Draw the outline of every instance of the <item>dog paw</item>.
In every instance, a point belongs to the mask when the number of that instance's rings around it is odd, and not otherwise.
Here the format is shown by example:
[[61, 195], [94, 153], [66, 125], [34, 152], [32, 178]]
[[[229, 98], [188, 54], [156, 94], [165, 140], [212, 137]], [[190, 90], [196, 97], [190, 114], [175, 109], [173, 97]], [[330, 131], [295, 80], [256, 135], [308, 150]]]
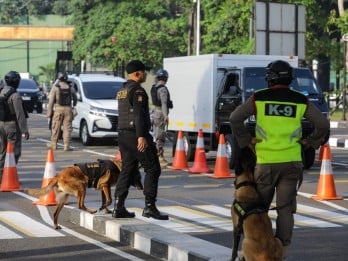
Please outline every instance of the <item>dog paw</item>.
[[62, 228], [58, 225], [55, 225], [54, 228], [56, 230], [60, 230]]

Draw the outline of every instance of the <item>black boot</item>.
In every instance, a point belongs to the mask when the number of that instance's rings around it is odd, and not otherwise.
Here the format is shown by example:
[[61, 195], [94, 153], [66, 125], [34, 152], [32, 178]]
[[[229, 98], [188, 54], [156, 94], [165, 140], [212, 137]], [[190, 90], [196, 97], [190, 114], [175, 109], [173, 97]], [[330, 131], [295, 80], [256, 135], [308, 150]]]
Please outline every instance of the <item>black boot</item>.
[[112, 213], [112, 217], [117, 218], [133, 218], [135, 217], [135, 213], [134, 212], [130, 212], [124, 207], [120, 208], [115, 208]]
[[134, 212], [130, 212], [126, 209], [124, 205], [125, 199], [126, 198], [118, 198], [116, 199], [115, 200], [114, 209], [112, 213], [112, 217], [117, 218], [133, 218], [135, 217], [135, 213]]
[[143, 211], [142, 216], [149, 218], [151, 217], [155, 219], [162, 220], [167, 220], [169, 219], [168, 215], [164, 214], [161, 213], [157, 208], [155, 204], [155, 203], [151, 202], [153, 203], [146, 203], [146, 205]]

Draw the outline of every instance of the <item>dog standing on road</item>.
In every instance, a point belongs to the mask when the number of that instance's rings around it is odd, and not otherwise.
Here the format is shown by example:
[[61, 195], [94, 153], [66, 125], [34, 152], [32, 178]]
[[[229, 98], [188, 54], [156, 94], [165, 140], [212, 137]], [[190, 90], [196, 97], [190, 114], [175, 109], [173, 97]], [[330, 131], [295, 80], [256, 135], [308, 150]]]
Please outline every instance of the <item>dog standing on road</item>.
[[265, 207], [256, 188], [256, 184], [253, 176], [254, 164], [256, 161], [255, 156], [252, 151], [248, 149], [244, 149], [239, 159], [241, 166], [240, 171], [236, 171], [235, 190], [235, 199], [231, 207], [231, 213], [233, 225], [233, 238], [232, 261], [235, 261], [241, 236], [243, 234], [242, 248], [243, 260], [250, 261], [278, 261], [282, 260], [282, 243], [278, 238], [274, 237], [271, 220], [268, 215], [268, 211]]
[[[97, 210], [93, 210], [86, 207], [85, 204], [86, 188], [94, 187], [96, 189], [101, 191], [102, 205], [98, 211], [105, 210], [105, 213], [112, 213], [108, 208], [112, 203], [111, 192], [111, 187], [116, 184], [119, 175], [122, 167], [121, 161], [117, 160], [98, 160], [97, 162], [83, 163], [78, 163], [73, 166], [67, 167], [60, 171], [58, 175], [51, 180], [47, 186], [39, 189], [27, 189], [28, 194], [36, 196], [42, 196], [48, 194], [53, 188], [55, 192], [57, 202], [57, 206], [54, 213], [54, 228], [58, 229], [62, 228], [58, 224], [58, 218], [59, 214], [70, 194], [74, 194], [78, 201], [78, 208], [93, 214], [97, 212]], [[137, 189], [142, 190], [143, 186], [141, 182], [141, 176], [138, 168], [134, 173], [132, 183]]]

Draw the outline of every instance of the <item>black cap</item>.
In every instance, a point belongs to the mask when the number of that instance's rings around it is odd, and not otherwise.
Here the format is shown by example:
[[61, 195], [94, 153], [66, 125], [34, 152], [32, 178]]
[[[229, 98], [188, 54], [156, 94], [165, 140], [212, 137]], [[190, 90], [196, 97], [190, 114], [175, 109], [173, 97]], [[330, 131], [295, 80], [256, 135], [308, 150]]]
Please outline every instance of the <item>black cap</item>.
[[149, 70], [152, 68], [149, 66], [147, 66], [144, 64], [139, 60], [131, 60], [126, 66], [126, 70], [128, 74], [129, 74], [133, 73], [137, 71], [144, 71]]

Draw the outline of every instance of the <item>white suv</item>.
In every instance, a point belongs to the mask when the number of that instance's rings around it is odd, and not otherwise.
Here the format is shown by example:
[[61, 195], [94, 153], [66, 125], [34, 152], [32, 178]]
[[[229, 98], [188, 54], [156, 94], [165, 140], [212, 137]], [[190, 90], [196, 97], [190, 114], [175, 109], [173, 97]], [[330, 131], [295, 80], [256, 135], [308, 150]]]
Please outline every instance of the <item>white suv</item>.
[[78, 101], [76, 107], [78, 113], [72, 122], [73, 132], [78, 134], [81, 140], [83, 145], [91, 145], [94, 139], [103, 138], [116, 138], [118, 134], [117, 130], [118, 126], [118, 103], [116, 99], [116, 93], [122, 86], [126, 79], [109, 74], [99, 73], [89, 73], [73, 74], [68, 76], [68, 80], [72, 83], [76, 90]]

